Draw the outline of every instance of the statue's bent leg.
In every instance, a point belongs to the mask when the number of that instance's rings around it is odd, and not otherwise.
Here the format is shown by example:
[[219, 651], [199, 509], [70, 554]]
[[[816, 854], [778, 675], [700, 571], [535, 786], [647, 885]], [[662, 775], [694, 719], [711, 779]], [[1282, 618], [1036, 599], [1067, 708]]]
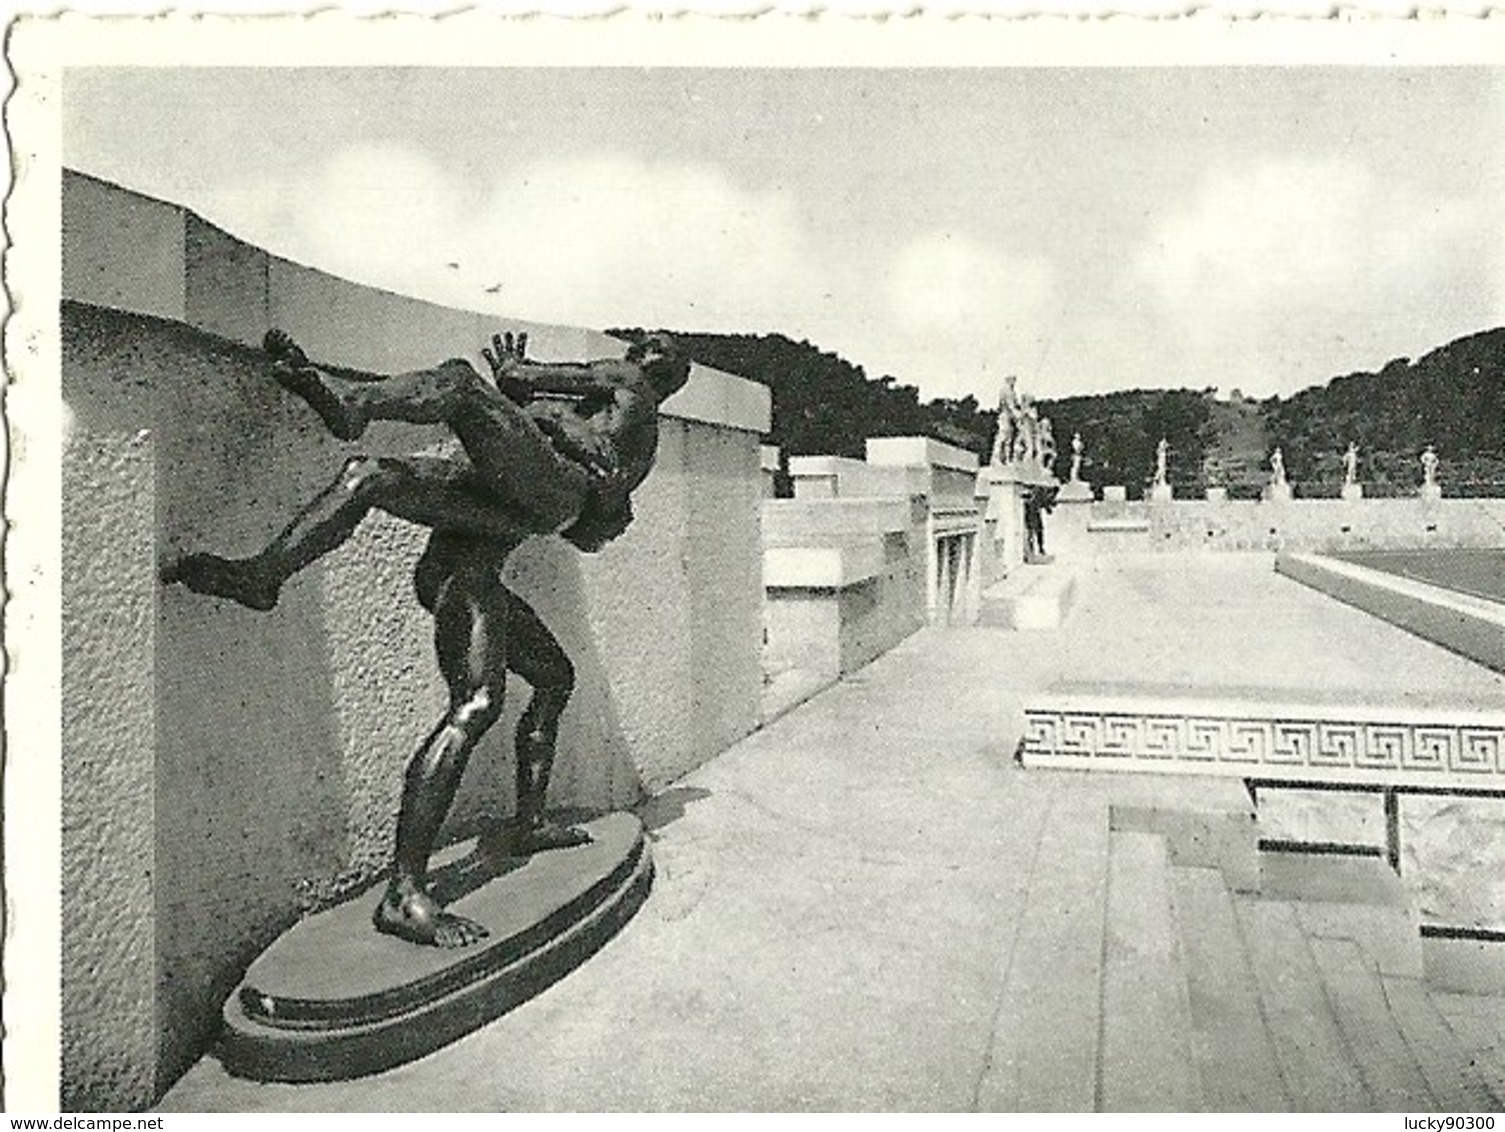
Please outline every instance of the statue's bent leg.
[[356, 455], [345, 463], [338, 477], [316, 497], [263, 550], [246, 559], [230, 559], [207, 553], [188, 554], [166, 565], [160, 574], [164, 583], [178, 582], [197, 592], [227, 598], [254, 609], [269, 610], [276, 605], [282, 586], [290, 577], [346, 541], [373, 507], [382, 507], [413, 486], [413, 469], [401, 460]]
[[509, 547], [540, 531], [529, 527], [530, 515], [489, 495], [474, 469], [466, 461], [432, 457], [397, 458], [357, 456], [348, 460], [335, 480], [309, 503], [266, 548], [247, 559], [229, 559], [206, 553], [189, 554], [166, 565], [162, 571], [163, 582], [179, 582], [197, 592], [229, 598], [254, 609], [271, 609], [276, 603], [282, 586], [291, 576], [345, 542], [371, 510], [377, 509], [426, 527], [494, 540]]
[[575, 686], [575, 669], [558, 640], [529, 605], [514, 595], [511, 600], [508, 626], [509, 668], [529, 683], [533, 692], [518, 724], [515, 737], [517, 812], [509, 833], [509, 848], [524, 853], [587, 843], [591, 838], [583, 831], [549, 821], [546, 816], [547, 790], [556, 753], [560, 721]]
[[450, 709], [411, 760], [405, 777], [391, 881], [372, 919], [379, 930], [418, 943], [449, 947], [465, 946], [487, 936], [485, 927], [442, 910], [428, 890], [428, 864], [441, 826], [448, 813], [472, 749], [501, 714], [506, 674], [508, 595], [498, 582], [490, 558], [458, 564], [440, 587], [435, 600], [435, 637], [440, 669], [450, 689]]

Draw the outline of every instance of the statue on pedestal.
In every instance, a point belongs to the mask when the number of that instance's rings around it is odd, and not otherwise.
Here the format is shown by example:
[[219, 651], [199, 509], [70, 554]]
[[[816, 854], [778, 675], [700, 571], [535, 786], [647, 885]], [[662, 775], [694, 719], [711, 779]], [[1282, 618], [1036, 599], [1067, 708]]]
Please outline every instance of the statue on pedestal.
[[1163, 437], [1156, 445], [1156, 464], [1153, 482], [1154, 486], [1165, 486], [1168, 482], [1168, 441]]
[[161, 579], [263, 611], [273, 608], [287, 579], [344, 543], [373, 508], [424, 526], [432, 532], [414, 573], [418, 600], [434, 616], [436, 655], [450, 694], [449, 708], [409, 762], [403, 790], [390, 880], [372, 918], [377, 930], [415, 943], [450, 948], [471, 945], [489, 934], [482, 925], [443, 910], [430, 890], [429, 859], [472, 749], [501, 715], [507, 672], [515, 672], [533, 688], [516, 733], [518, 810], [507, 829], [507, 848], [517, 854], [581, 844], [588, 835], [547, 819], [545, 805], [559, 723], [574, 686], [574, 668], [557, 639], [528, 604], [502, 584], [501, 570], [508, 555], [530, 537], [558, 533], [582, 551], [597, 552], [633, 521], [630, 494], [648, 474], [656, 456], [659, 404], [687, 382], [690, 364], [668, 335], [650, 335], [630, 347], [624, 359], [543, 365], [526, 359], [526, 335], [492, 336], [492, 349], [482, 351], [492, 373], [490, 383], [467, 361], [455, 358], [434, 368], [372, 380], [342, 376], [317, 368], [289, 336], [273, 329], [263, 341], [275, 381], [310, 405], [335, 437], [353, 442], [373, 420], [447, 425], [459, 441], [463, 456], [350, 457], [338, 475], [266, 548], [244, 560], [194, 552], [163, 565]]
[[1057, 451], [1053, 433], [1052, 423], [1048, 417], [1039, 417], [1038, 448], [1039, 463], [1049, 472], [1054, 473], [1054, 465], [1057, 455]]
[[1272, 452], [1269, 460], [1271, 471], [1270, 485], [1275, 487], [1284, 486], [1287, 482], [1283, 454], [1280, 448], [1276, 447]]
[[1358, 450], [1356, 444], [1350, 443], [1344, 455], [1343, 460], [1345, 474], [1344, 485], [1353, 485], [1357, 483]]
[[1037, 409], [1031, 396], [1026, 393], [1020, 396], [1014, 422], [1014, 445], [1012, 453], [1012, 461], [1016, 463], [1026, 463], [1039, 461], [1039, 430], [1040, 422]]
[[1016, 424], [1021, 408], [1019, 396], [1016, 390], [1016, 375], [1007, 375], [1000, 392], [995, 439], [990, 461], [993, 466], [1002, 466], [1012, 461], [1016, 434]]
[[1428, 444], [1419, 459], [1423, 469], [1423, 487], [1431, 488], [1436, 486], [1436, 474], [1439, 461], [1433, 445]]
[[1083, 457], [1083, 443], [1079, 433], [1074, 431], [1071, 442], [1072, 458], [1070, 467], [1069, 482], [1076, 483], [1082, 482], [1080, 476]]

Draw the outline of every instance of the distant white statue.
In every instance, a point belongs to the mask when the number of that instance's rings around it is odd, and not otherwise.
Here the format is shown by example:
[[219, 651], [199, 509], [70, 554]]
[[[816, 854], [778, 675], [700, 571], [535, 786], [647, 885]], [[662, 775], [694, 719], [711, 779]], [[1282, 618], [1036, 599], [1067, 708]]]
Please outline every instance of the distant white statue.
[[1356, 444], [1350, 443], [1344, 455], [1343, 460], [1345, 475], [1344, 483], [1349, 486], [1357, 483], [1358, 450]]
[[1048, 417], [1040, 417], [1038, 427], [1038, 454], [1040, 464], [1048, 471], [1054, 473], [1054, 465], [1057, 455], [1057, 449], [1053, 434], [1052, 423]]
[[1439, 461], [1433, 446], [1428, 444], [1420, 458], [1424, 477], [1422, 486], [1431, 487], [1436, 485], [1436, 473]]
[[1037, 460], [1039, 455], [1039, 416], [1032, 397], [1027, 393], [1020, 395], [1014, 424], [1015, 434], [1012, 456], [1015, 462], [1024, 463]]
[[990, 462], [997, 467], [1009, 463], [1012, 458], [1017, 430], [1016, 423], [1020, 413], [1020, 399], [1015, 387], [1016, 376], [1010, 375], [1005, 377], [1000, 393], [995, 440]]
[[1074, 483], [1081, 482], [1080, 475], [1083, 456], [1083, 443], [1079, 433], [1074, 431], [1071, 442], [1072, 458], [1069, 480]]
[[1168, 481], [1168, 441], [1163, 437], [1156, 445], [1156, 464], [1153, 482], [1155, 486], [1165, 485]]
[[1272, 473], [1270, 481], [1272, 485], [1285, 485], [1287, 482], [1282, 450], [1278, 446], [1273, 451], [1270, 457], [1270, 465]]

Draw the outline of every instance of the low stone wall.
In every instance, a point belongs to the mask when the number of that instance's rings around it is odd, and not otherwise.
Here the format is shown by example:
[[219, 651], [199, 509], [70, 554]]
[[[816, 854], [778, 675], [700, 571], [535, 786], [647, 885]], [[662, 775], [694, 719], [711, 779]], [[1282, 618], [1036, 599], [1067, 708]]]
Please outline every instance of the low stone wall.
[[764, 705], [765, 717], [772, 717], [876, 658], [922, 626], [926, 610], [926, 506], [919, 497], [909, 500], [770, 500], [763, 503], [764, 557], [764, 666], [768, 687]]
[[[385, 373], [472, 351], [502, 326], [528, 331], [536, 357], [565, 359], [621, 353], [622, 343], [587, 330], [510, 321], [434, 306], [342, 281], [243, 244], [182, 209], [70, 173], [63, 182], [62, 394], [70, 421], [63, 452], [62, 1108], [113, 1112], [147, 1105], [199, 1056], [217, 1031], [220, 1005], [247, 963], [303, 910], [373, 878], [387, 858], [404, 764], [445, 707], [428, 618], [412, 597], [411, 571], [424, 535], [406, 524], [374, 515], [346, 545], [290, 583], [277, 610], [264, 614], [157, 584], [158, 562], [186, 548], [245, 555], [274, 534], [356, 449], [329, 439], [310, 410], [269, 382], [257, 344], [269, 325], [287, 328], [317, 360]], [[759, 433], [769, 422], [765, 388], [697, 367], [690, 384], [665, 409], [658, 466], [634, 498], [636, 524], [598, 556], [582, 556], [556, 539], [527, 544], [509, 565], [510, 584], [539, 610], [573, 656], [580, 687], [565, 719], [552, 801], [596, 810], [629, 804], [692, 769], [758, 725], [762, 687]], [[509, 712], [475, 754], [447, 833], [452, 836], [512, 804], [511, 734], [527, 689], [509, 689]], [[447, 443], [441, 431], [375, 424], [358, 450], [383, 454]]]
[[1047, 518], [1047, 546], [1052, 552], [1078, 558], [1109, 557], [1126, 554], [1197, 551], [1323, 551], [1441, 547], [1505, 547], [1505, 499], [1298, 500], [1282, 502], [1179, 500], [1171, 502], [1091, 503], [1059, 502]]

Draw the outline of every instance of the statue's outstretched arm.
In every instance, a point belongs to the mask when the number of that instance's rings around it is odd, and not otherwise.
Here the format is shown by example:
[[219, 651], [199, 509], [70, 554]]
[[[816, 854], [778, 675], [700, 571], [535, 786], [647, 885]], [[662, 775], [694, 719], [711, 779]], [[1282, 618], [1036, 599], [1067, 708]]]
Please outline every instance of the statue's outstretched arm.
[[527, 334], [492, 335], [491, 349], [483, 347], [482, 351], [499, 389], [515, 400], [526, 401], [531, 395], [546, 394], [583, 398], [620, 388], [622, 375], [618, 372], [625, 363], [609, 361], [573, 363], [539, 363], [526, 360]]

